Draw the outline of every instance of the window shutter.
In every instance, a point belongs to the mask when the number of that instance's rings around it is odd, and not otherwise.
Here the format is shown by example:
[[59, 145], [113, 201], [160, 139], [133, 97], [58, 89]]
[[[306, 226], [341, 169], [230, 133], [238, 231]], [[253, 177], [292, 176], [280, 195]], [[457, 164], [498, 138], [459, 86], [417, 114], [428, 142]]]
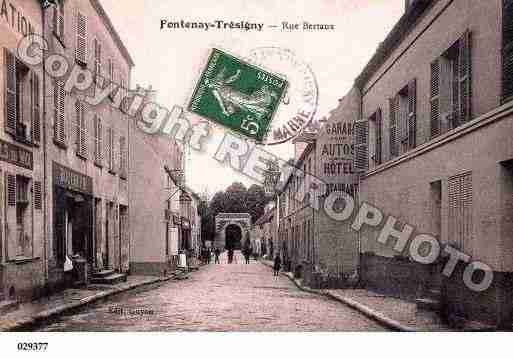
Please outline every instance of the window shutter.
[[431, 94], [430, 105], [431, 109], [430, 113], [431, 131], [431, 137], [434, 138], [441, 134], [440, 109], [440, 62], [437, 58], [431, 65]]
[[41, 182], [35, 180], [33, 189], [34, 197], [34, 208], [37, 210], [41, 210], [42, 208], [42, 186]]
[[76, 118], [75, 127], [75, 136], [77, 148], [77, 153], [81, 155], [81, 120], [82, 112], [81, 105], [80, 101], [76, 101], [75, 104], [75, 113], [76, 111], [75, 120]]
[[355, 122], [355, 150], [354, 167], [357, 172], [366, 172], [369, 166], [368, 163], [368, 136], [369, 126], [368, 121], [359, 121]]
[[9, 259], [13, 259], [16, 257], [18, 249], [18, 231], [16, 219], [16, 204], [17, 200], [16, 195], [16, 176], [12, 174], [6, 173], [5, 176], [7, 205], [5, 214], [6, 220], [6, 235], [5, 242], [6, 240], [7, 258]]
[[53, 10], [53, 21], [52, 26], [53, 24], [53, 30], [54, 34], [58, 35], [60, 34], [59, 30], [59, 13], [58, 6], [56, 5], [54, 5]]
[[417, 122], [416, 113], [417, 103], [416, 105], [417, 99], [417, 88], [416, 79], [413, 79], [408, 85], [408, 140], [409, 148], [412, 149], [416, 147], [416, 134]]
[[61, 12], [59, 12], [58, 19], [59, 32], [58, 32], [62, 42], [63, 40], [64, 42], [64, 33], [65, 35], [64, 28], [64, 14]]
[[398, 156], [398, 152], [399, 148], [398, 149], [397, 128], [397, 120], [398, 110], [397, 112], [398, 96], [390, 99], [389, 98], [390, 117], [390, 154], [391, 158]]
[[16, 59], [14, 55], [8, 50], [4, 48], [5, 74], [6, 78], [5, 105], [5, 132], [15, 135], [16, 134], [17, 112], [17, 98], [16, 93], [17, 89], [16, 76]]
[[95, 133], [95, 162], [100, 165], [102, 164], [102, 128], [101, 119], [97, 116], [96, 115], [94, 123]]
[[375, 123], [376, 129], [376, 140], [375, 161], [377, 165], [381, 164], [383, 159], [382, 158], [382, 150], [383, 134], [382, 125], [383, 127], [382, 121], [383, 123], [382, 116], [382, 112], [381, 108], [379, 108], [376, 113], [376, 119]]
[[77, 35], [76, 42], [76, 60], [80, 63], [86, 65], [87, 63], [87, 18], [81, 13], [77, 10], [76, 23], [76, 37]]
[[82, 156], [86, 158], [87, 158], [88, 153], [87, 138], [87, 130], [85, 118], [84, 104], [81, 101], [80, 106], [81, 106], [80, 127], [80, 151]]
[[32, 142], [37, 145], [39, 145], [41, 138], [41, 130], [40, 107], [40, 90], [39, 77], [35, 72], [31, 72], [31, 85], [32, 119]]
[[503, 102], [513, 99], [513, 1], [509, 0], [503, 0], [502, 37], [503, 35], [502, 54], [502, 98]]
[[120, 176], [124, 178], [128, 177], [127, 176], [126, 159], [126, 140], [124, 136], [121, 136], [119, 141], [120, 141], [119, 153], [120, 163]]
[[473, 220], [472, 209], [473, 205], [472, 194], [473, 189], [472, 184], [472, 173], [465, 173], [460, 175], [454, 176], [449, 178], [448, 183], [449, 209], [449, 239], [451, 244], [455, 244], [460, 250], [465, 250], [465, 245], [472, 239], [473, 229]]
[[59, 187], [55, 187], [54, 194], [53, 219], [54, 223], [53, 248], [53, 252], [55, 257], [60, 263], [64, 263], [65, 251], [66, 226], [65, 219], [66, 201], [65, 190]]
[[466, 31], [465, 33], [459, 41], [459, 61], [460, 89], [459, 93], [460, 97], [459, 99], [460, 105], [460, 122], [466, 122], [471, 120], [472, 113], [471, 100], [472, 95], [471, 86], [471, 63], [472, 59], [471, 54], [471, 35], [470, 31]]
[[100, 42], [96, 39], [94, 41], [94, 52], [95, 62], [94, 69], [95, 71], [94, 78], [97, 83], [99, 77], [101, 76], [101, 46]]
[[64, 86], [62, 82], [56, 81], [54, 87], [54, 116], [55, 114], [54, 123], [54, 137], [56, 141], [64, 145], [66, 141], [65, 120], [65, 95]]

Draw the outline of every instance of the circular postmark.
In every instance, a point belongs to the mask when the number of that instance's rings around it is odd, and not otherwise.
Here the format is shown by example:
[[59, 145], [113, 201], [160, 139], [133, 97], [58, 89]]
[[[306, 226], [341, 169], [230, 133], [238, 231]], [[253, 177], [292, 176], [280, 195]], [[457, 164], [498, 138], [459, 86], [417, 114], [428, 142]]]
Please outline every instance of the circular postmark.
[[271, 69], [274, 73], [284, 75], [289, 82], [289, 86], [285, 95], [269, 128], [264, 144], [269, 145], [275, 145], [282, 144], [291, 140], [297, 136], [310, 125], [316, 113], [318, 104], [318, 87], [316, 77], [308, 64], [298, 58], [292, 50], [278, 47], [260, 47], [251, 50], [247, 59], [251, 63], [264, 68]]

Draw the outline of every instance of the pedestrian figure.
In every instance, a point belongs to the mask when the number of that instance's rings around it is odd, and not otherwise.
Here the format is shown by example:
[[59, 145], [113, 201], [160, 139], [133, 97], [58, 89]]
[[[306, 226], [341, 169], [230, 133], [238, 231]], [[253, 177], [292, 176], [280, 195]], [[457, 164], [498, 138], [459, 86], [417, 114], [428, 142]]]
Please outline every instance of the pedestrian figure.
[[228, 250], [228, 262], [230, 265], [233, 261], [233, 250], [234, 249], [230, 248]]
[[281, 260], [279, 254], [277, 254], [274, 259], [274, 263], [273, 268], [274, 272], [273, 275], [275, 276], [279, 276], [279, 272], [281, 267]]
[[215, 264], [220, 264], [219, 257], [220, 256], [220, 252], [219, 248], [217, 248], [214, 250], [215, 260]]
[[245, 260], [245, 264], [249, 264], [250, 256], [250, 250], [249, 248], [245, 248], [243, 252], [243, 253]]

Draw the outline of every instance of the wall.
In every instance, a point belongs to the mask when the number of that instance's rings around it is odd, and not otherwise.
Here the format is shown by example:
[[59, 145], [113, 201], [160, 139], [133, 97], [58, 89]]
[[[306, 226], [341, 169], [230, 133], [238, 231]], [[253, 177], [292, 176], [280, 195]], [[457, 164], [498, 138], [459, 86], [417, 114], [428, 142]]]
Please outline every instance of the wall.
[[[362, 118], [368, 118], [380, 107], [383, 112], [383, 160], [389, 160], [389, 99], [396, 95], [410, 80], [417, 79], [417, 146], [430, 141], [430, 89], [431, 73], [430, 64], [454, 44], [468, 28], [472, 33], [472, 111], [475, 118], [488, 112], [499, 105], [501, 90], [500, 86], [501, 72], [500, 54], [501, 48], [501, 0], [484, 1], [472, 0], [439, 0], [433, 5], [408, 34], [404, 40], [365, 85], [363, 91]], [[370, 166], [375, 166], [371, 160]]]
[[[9, 49], [15, 56], [19, 41], [31, 30], [38, 35], [42, 33], [42, 17], [40, 1], [0, 0], [0, 109], [0, 140], [32, 153], [33, 159], [33, 169], [28, 169], [0, 160], [0, 292], [0, 298], [7, 297], [10, 287], [14, 288], [17, 299], [24, 301], [40, 296], [43, 292], [45, 277], [44, 234], [43, 210], [34, 209], [33, 202], [33, 196], [29, 188], [30, 202], [27, 209], [31, 213], [29, 221], [33, 252], [30, 258], [20, 258], [8, 257], [8, 248], [15, 240], [6, 224], [6, 201], [5, 174], [20, 175], [30, 178], [32, 182], [37, 181], [43, 182], [42, 147], [35, 147], [18, 141], [5, 131], [5, 80], [5, 61], [3, 49]], [[43, 79], [41, 67], [31, 67], [32, 70], [38, 74], [40, 85], [40, 112], [42, 113], [43, 92], [42, 87]], [[24, 96], [25, 103], [29, 103], [29, 96]]]

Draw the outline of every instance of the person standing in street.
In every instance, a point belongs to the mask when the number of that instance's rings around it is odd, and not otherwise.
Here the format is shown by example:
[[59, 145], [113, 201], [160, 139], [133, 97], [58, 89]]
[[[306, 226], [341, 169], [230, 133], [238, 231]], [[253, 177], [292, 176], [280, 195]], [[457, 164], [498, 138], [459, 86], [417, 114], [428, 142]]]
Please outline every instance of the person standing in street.
[[277, 254], [274, 259], [274, 263], [273, 268], [274, 272], [273, 275], [277, 277], [279, 276], [279, 272], [281, 268], [281, 260], [279, 254]]
[[214, 252], [215, 258], [215, 264], [220, 264], [219, 258], [220, 254], [220, 252], [219, 248], [215, 248]]

